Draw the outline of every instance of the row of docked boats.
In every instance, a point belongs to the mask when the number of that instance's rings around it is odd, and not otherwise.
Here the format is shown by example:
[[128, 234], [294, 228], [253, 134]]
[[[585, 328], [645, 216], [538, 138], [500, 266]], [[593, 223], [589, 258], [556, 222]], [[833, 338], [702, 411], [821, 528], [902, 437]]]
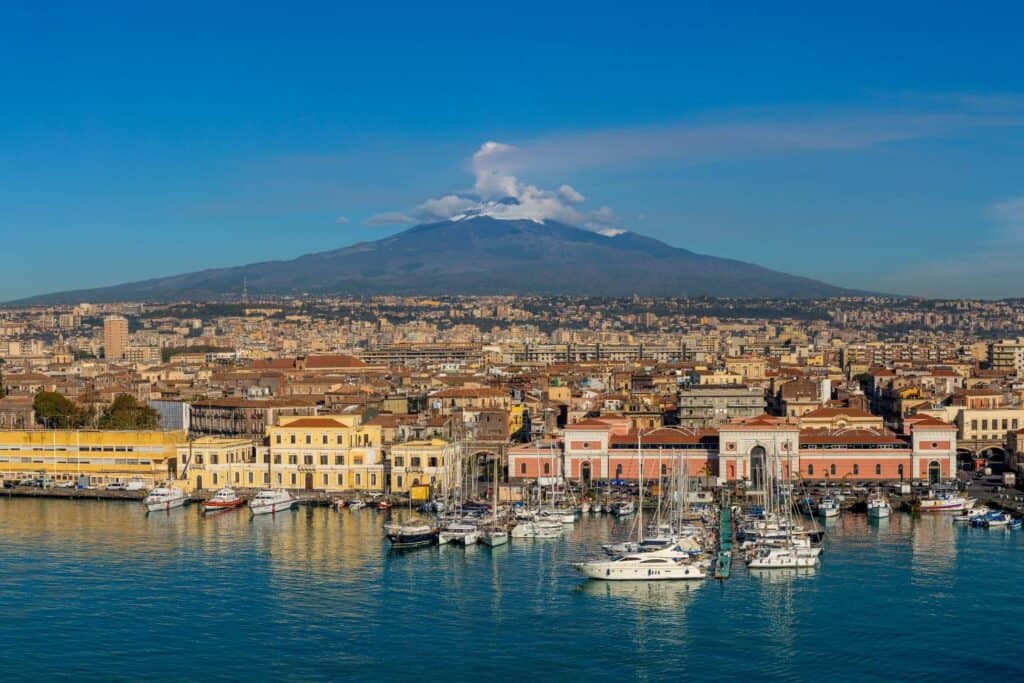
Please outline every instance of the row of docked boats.
[[[247, 503], [253, 515], [278, 513], [291, 509], [298, 503], [297, 498], [286, 489], [263, 489]], [[168, 511], [186, 505], [191, 500], [181, 489], [171, 486], [159, 486], [150, 491], [142, 501], [148, 512]], [[209, 513], [220, 512], [243, 507], [246, 503], [245, 499], [230, 487], [225, 487], [217, 491], [213, 497], [201, 503], [202, 511]]]
[[953, 523], [965, 524], [977, 528], [1005, 528], [1017, 530], [1024, 526], [1024, 521], [1004, 511], [990, 509], [986, 506], [976, 506], [961, 512], [953, 517]]

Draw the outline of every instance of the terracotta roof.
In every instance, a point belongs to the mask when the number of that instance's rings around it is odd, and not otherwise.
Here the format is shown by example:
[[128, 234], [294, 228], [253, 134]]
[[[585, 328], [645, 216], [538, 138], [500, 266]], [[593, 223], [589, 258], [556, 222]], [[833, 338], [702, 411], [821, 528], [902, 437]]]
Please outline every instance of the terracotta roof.
[[872, 414], [857, 408], [847, 407], [822, 407], [804, 414], [803, 418], [811, 417], [828, 418], [842, 415], [853, 418], [877, 418]]
[[336, 419], [327, 417], [305, 417], [289, 422], [284, 425], [280, 425], [284, 428], [329, 428], [346, 427], [344, 423]]
[[447, 398], [474, 398], [497, 397], [509, 397], [508, 393], [502, 390], [489, 387], [472, 387], [468, 388], [464, 387], [444, 390], [431, 394], [430, 397]]
[[[641, 434], [640, 439], [641, 447], [650, 445], [693, 444], [717, 440], [718, 432], [714, 429], [696, 429], [665, 427]], [[637, 446], [637, 432], [631, 432], [624, 434], [613, 434], [610, 439], [610, 444], [623, 444]]]
[[295, 359], [258, 359], [253, 362], [253, 369], [295, 369]]
[[357, 368], [366, 367], [366, 363], [354, 356], [341, 354], [323, 355], [308, 356], [305, 360], [305, 368], [310, 369], [335, 368]]
[[903, 446], [909, 448], [909, 444], [894, 433], [889, 430], [857, 429], [852, 428], [835, 430], [827, 429], [807, 429], [801, 430], [800, 437], [801, 448], [809, 448], [819, 444], [860, 444], [864, 443], [879, 444], [891, 444]]

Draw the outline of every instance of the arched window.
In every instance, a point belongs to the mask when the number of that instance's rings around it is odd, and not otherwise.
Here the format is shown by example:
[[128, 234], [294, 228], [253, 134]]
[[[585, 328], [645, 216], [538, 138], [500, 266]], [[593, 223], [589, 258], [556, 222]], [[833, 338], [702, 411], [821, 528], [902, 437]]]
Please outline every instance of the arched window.
[[835, 475], [836, 473], [836, 465], [833, 463], [834, 464], [830, 464], [829, 470], [831, 475]]
[[879, 476], [880, 476], [882, 472], [882, 468], [881, 464], [876, 464], [875, 467], [875, 474]]
[[807, 467], [807, 474], [811, 476], [815, 475], [814, 474], [814, 465], [809, 463]]
[[859, 464], [855, 463], [853, 465], [853, 475], [859, 475]]

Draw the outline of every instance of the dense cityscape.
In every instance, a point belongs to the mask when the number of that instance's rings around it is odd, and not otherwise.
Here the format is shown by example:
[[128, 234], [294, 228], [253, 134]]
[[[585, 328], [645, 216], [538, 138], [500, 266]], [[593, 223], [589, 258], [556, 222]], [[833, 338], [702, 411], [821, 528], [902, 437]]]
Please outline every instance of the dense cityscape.
[[[697, 434], [765, 415], [799, 428], [801, 443], [825, 437], [846, 450], [837, 461], [801, 449], [801, 458], [819, 458], [800, 467], [805, 479], [870, 479], [877, 463], [859, 462], [852, 455], [866, 444], [885, 438], [918, 457], [878, 479], [926, 480], [928, 466], [938, 462], [941, 481], [981, 464], [1013, 468], [1018, 431], [1024, 426], [1024, 340], [1010, 336], [1024, 321], [1024, 305], [1016, 301], [939, 301], [877, 298], [824, 300], [628, 299], [512, 297], [261, 299], [220, 302], [128, 303], [4, 309], [0, 314], [0, 354], [3, 376], [0, 423], [6, 437], [0, 473], [8, 484], [35, 479], [55, 484], [120, 485], [140, 477], [149, 487], [175, 477], [190, 490], [224, 483], [236, 449], [256, 472], [234, 467], [234, 484], [261, 485], [263, 451], [275, 451], [274, 430], [319, 416], [320, 431], [359, 442], [359, 469], [328, 464], [321, 473], [318, 459], [289, 453], [276, 483], [330, 494], [409, 493], [410, 486], [435, 486], [446, 478], [444, 451], [459, 440], [485, 443], [502, 456], [503, 480], [537, 479], [536, 460], [556, 444], [566, 477], [579, 481], [582, 455], [573, 448], [574, 425], [603, 420], [630, 433], [673, 427]], [[104, 462], [58, 451], [29, 458], [14, 455], [25, 444], [46, 442], [48, 429], [60, 443], [89, 440], [132, 449], [136, 438], [166, 444], [161, 454], [141, 464], [134, 458]], [[911, 427], [918, 422], [956, 428], [942, 453], [915, 453]], [[739, 474], [726, 472], [718, 445], [708, 448], [698, 469], [710, 465], [721, 481], [749, 479], [749, 463]], [[414, 470], [404, 463], [410, 449], [436, 466]], [[623, 478], [594, 464], [588, 476], [595, 481]]]

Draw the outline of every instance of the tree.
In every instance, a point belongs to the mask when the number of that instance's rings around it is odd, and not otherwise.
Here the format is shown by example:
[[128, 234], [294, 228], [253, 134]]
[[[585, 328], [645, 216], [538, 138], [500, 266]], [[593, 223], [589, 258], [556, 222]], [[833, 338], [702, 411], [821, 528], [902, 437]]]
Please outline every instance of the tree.
[[34, 398], [33, 405], [38, 421], [47, 426], [67, 428], [81, 426], [82, 416], [78, 406], [72, 401], [59, 392], [42, 391], [36, 394]]
[[853, 376], [853, 380], [858, 382], [862, 390], [866, 392], [871, 383], [873, 379], [872, 375], [868, 373], [860, 373]]
[[159, 422], [159, 414], [154, 410], [140, 403], [132, 396], [128, 394], [118, 394], [111, 405], [104, 410], [98, 421], [99, 428], [121, 430], [155, 429]]

